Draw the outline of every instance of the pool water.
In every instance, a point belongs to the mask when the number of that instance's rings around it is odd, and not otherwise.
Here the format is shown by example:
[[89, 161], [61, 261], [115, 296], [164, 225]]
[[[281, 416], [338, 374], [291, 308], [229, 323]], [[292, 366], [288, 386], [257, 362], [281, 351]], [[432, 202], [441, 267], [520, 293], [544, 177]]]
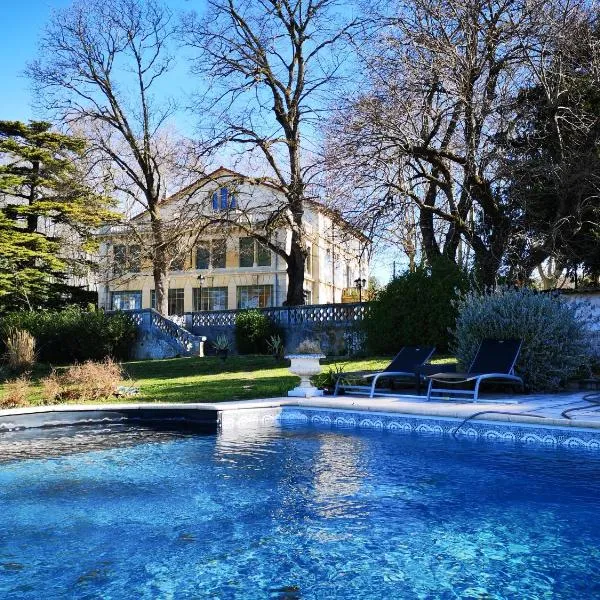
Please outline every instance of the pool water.
[[[249, 435], [188, 435], [118, 430], [54, 431], [50, 441], [11, 444], [19, 450], [0, 464], [0, 599], [98, 598], [109, 599], [200, 598], [387, 598], [600, 598], [600, 457], [592, 453], [514, 447], [490, 443], [392, 434], [285, 426], [283, 430], [267, 428]], [[66, 454], [56, 455], [56, 447], [69, 448]]]

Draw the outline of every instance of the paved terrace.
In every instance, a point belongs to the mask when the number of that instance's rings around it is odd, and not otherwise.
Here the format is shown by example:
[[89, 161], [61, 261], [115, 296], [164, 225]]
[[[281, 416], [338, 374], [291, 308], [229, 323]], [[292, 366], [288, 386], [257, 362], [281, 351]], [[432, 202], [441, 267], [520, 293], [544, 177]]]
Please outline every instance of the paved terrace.
[[[90, 420], [109, 417], [111, 413], [143, 411], [183, 411], [196, 414], [272, 408], [291, 406], [399, 414], [415, 416], [450, 418], [534, 424], [538, 426], [570, 427], [600, 430], [600, 406], [583, 400], [590, 392], [572, 392], [556, 394], [540, 394], [520, 396], [490, 396], [481, 398], [477, 403], [446, 401], [427, 402], [423, 397], [413, 396], [368, 398], [356, 396], [321, 397], [305, 399], [284, 397], [254, 400], [213, 403], [205, 402], [180, 404], [176, 403], [126, 403], [40, 406], [33, 408], [0, 410], [0, 430], [19, 424], [18, 415], [45, 414], [43, 424], [56, 424], [70, 420], [61, 418], [61, 413], [79, 413], [78, 421], [86, 414]], [[600, 403], [600, 394], [596, 401]]]

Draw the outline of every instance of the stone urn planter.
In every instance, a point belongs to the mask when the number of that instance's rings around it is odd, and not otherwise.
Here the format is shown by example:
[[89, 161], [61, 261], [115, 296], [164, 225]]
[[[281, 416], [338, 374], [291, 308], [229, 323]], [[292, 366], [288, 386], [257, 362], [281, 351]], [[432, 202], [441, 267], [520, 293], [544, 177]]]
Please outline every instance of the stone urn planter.
[[319, 374], [321, 371], [320, 359], [325, 358], [325, 354], [291, 354], [284, 357], [292, 362], [289, 368], [291, 373], [300, 376], [301, 380], [299, 386], [289, 391], [287, 396], [294, 397], [304, 397], [323, 396], [323, 391], [313, 386], [310, 381], [310, 377]]

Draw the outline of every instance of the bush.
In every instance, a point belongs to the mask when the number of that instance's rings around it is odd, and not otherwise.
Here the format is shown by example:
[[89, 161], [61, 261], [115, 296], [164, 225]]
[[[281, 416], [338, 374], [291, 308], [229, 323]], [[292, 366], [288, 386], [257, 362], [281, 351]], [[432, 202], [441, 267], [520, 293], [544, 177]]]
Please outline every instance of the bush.
[[62, 364], [92, 360], [101, 360], [106, 357], [112, 357], [118, 360], [128, 359], [136, 334], [136, 327], [125, 313], [106, 314], [100, 311], [86, 311], [80, 308], [73, 307], [60, 311], [32, 311], [11, 313], [2, 318], [3, 328], [14, 327], [28, 331], [37, 340], [38, 357], [40, 361], [55, 364]]
[[403, 345], [431, 344], [436, 346], [438, 352], [447, 352], [451, 339], [449, 330], [454, 328], [457, 312], [453, 302], [461, 292], [468, 291], [468, 276], [451, 262], [440, 260], [430, 267], [420, 266], [413, 272], [406, 272], [389, 283], [369, 305], [370, 309], [363, 324], [368, 352], [376, 354], [396, 354]]
[[587, 317], [577, 313], [577, 308], [552, 295], [539, 293], [529, 290], [508, 290], [489, 294], [479, 295], [472, 293], [464, 295], [457, 303], [458, 315], [454, 337], [454, 349], [457, 357], [464, 367], [469, 367], [483, 338], [504, 339], [523, 339], [523, 344], [515, 369], [530, 390], [555, 390], [580, 370], [589, 366], [590, 352], [586, 339]]
[[21, 372], [29, 369], [35, 364], [36, 358], [36, 339], [27, 331], [9, 326], [4, 341], [5, 350], [4, 359], [9, 369], [14, 372]]
[[81, 364], [77, 364], [60, 371], [53, 370], [51, 374], [41, 381], [45, 403], [50, 403], [76, 401], [97, 401], [115, 396], [123, 378], [121, 367], [109, 358], [101, 362], [87, 361]]
[[4, 394], [0, 400], [0, 409], [18, 408], [28, 406], [29, 404], [28, 398], [31, 393], [31, 385], [29, 380], [24, 376], [8, 381], [4, 384]]
[[272, 336], [280, 336], [283, 340], [283, 333], [279, 327], [261, 311], [256, 309], [250, 309], [238, 313], [236, 317], [236, 326], [235, 333], [237, 349], [240, 354], [267, 354], [270, 352], [269, 345], [269, 341]]

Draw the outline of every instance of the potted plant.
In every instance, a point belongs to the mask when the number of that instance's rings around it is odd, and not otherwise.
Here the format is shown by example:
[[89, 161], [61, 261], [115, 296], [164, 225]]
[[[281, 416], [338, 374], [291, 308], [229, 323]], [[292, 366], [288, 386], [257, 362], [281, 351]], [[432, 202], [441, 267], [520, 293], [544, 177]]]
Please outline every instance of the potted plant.
[[282, 360], [284, 353], [284, 344], [282, 338], [278, 335], [273, 335], [267, 340], [267, 344], [269, 351], [276, 360]]
[[318, 375], [321, 371], [320, 359], [325, 357], [318, 342], [309, 340], [305, 340], [299, 344], [294, 353], [286, 356], [291, 362], [289, 369], [293, 374], [298, 375], [301, 379], [299, 386], [288, 392], [288, 396], [297, 397], [305, 397], [320, 396], [324, 393], [313, 385], [309, 379], [313, 376]]
[[216, 353], [223, 361], [227, 359], [230, 350], [232, 345], [231, 340], [227, 336], [223, 334], [224, 335], [218, 335], [212, 343], [213, 348], [214, 348]]

